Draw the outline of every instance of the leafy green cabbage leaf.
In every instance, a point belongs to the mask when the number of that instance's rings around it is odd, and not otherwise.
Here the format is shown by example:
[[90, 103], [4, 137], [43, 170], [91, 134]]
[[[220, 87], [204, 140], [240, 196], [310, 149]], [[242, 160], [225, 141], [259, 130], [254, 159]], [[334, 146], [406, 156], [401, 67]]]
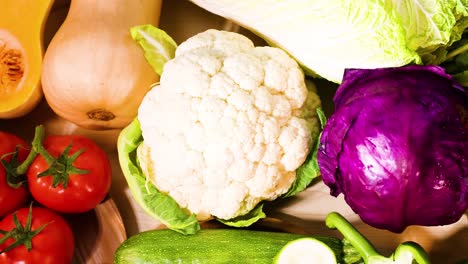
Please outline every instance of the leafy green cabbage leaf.
[[332, 82], [341, 83], [345, 68], [372, 68], [395, 67], [411, 64], [434, 63], [445, 54], [445, 48], [457, 40], [468, 26], [467, 17], [468, 0], [293, 0], [279, 1], [261, 0], [249, 1], [227, 0], [190, 0], [204, 9], [233, 21], [250, 30], [266, 40], [269, 44], [282, 48], [295, 58], [310, 76], [320, 76]]
[[446, 50], [455, 42], [461, 39], [462, 34], [468, 25], [468, 0], [418, 0], [405, 1], [397, 0], [391, 0], [397, 11], [401, 20], [401, 23], [405, 29], [408, 46], [411, 50], [416, 50], [425, 64], [439, 64], [444, 60], [447, 53]]

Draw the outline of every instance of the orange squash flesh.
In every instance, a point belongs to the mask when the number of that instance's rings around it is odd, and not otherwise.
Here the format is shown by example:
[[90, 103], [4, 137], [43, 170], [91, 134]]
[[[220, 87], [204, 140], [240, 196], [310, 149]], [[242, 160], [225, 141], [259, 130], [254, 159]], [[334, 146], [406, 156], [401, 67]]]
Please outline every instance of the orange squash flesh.
[[42, 38], [45, 24], [54, 0], [0, 0], [0, 118], [4, 119], [20, 117], [30, 112], [39, 102], [42, 97], [42, 91], [40, 85], [41, 69], [44, 50]]

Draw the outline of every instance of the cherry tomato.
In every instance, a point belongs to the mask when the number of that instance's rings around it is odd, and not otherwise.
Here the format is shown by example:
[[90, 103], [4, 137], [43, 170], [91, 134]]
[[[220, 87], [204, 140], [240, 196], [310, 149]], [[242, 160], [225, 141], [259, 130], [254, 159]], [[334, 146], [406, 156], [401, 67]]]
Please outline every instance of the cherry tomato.
[[[22, 208], [15, 212], [5, 217], [0, 223], [0, 230], [8, 232], [14, 230], [16, 236], [5, 239], [8, 234], [0, 234], [0, 252], [6, 251], [0, 254], [0, 263], [10, 263], [33, 264], [39, 263], [44, 264], [62, 264], [71, 263], [74, 252], [74, 237], [71, 229], [68, 223], [61, 216], [49, 209], [38, 207]], [[19, 245], [8, 250], [6, 249], [18, 240], [22, 240]], [[19, 221], [15, 224], [15, 217]], [[33, 235], [29, 240], [28, 235]], [[30, 247], [28, 252], [28, 242]]]
[[[1, 218], [19, 208], [25, 204], [29, 196], [27, 189], [24, 185], [17, 187], [10, 186], [7, 181], [7, 172], [3, 163], [7, 163], [13, 166], [16, 166], [12, 162], [20, 162], [24, 161], [29, 153], [29, 148], [25, 141], [15, 135], [5, 132], [0, 131], [0, 159], [1, 161], [3, 156], [3, 162], [0, 163], [0, 218]], [[16, 156], [12, 154], [17, 150], [16, 159], [11, 160]]]
[[[55, 135], [46, 137], [43, 146], [49, 155], [44, 155], [40, 152], [30, 166], [27, 172], [27, 177], [30, 191], [35, 200], [47, 207], [59, 212], [70, 213], [78, 213], [88, 211], [96, 207], [105, 197], [109, 191], [111, 183], [111, 165], [106, 153], [93, 141], [86, 137], [78, 135]], [[50, 167], [51, 163], [55, 165]]]

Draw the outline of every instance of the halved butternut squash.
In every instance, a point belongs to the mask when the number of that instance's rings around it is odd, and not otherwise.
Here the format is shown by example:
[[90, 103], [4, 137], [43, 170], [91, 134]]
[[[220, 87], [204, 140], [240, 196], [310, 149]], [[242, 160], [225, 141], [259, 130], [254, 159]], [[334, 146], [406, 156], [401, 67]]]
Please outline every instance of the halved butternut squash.
[[41, 70], [44, 50], [42, 38], [45, 24], [54, 0], [0, 0], [0, 118], [6, 119], [20, 117], [30, 112], [39, 102], [42, 97], [42, 92], [40, 84]]

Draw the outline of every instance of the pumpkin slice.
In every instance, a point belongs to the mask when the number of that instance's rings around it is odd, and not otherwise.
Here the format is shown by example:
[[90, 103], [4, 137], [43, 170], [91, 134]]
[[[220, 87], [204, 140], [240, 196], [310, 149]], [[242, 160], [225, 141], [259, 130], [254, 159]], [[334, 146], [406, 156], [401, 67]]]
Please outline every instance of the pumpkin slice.
[[20, 117], [30, 112], [39, 102], [42, 96], [40, 81], [43, 52], [43, 36], [44, 26], [51, 8], [55, 0], [0, 0], [0, 108], [0, 118], [6, 119]]

